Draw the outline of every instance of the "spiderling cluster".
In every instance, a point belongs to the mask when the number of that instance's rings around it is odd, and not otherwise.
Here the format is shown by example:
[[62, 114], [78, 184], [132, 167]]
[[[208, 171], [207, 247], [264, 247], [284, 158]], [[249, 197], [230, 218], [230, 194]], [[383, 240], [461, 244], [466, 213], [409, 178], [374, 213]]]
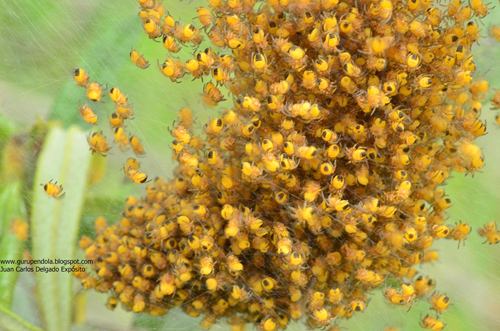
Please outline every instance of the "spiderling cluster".
[[[417, 272], [416, 265], [438, 259], [437, 252], [430, 249], [435, 240], [445, 238], [463, 242], [471, 230], [469, 224], [445, 225], [451, 201], [442, 188], [452, 171], [473, 173], [484, 166], [482, 151], [473, 141], [486, 133], [486, 126], [478, 117], [489, 82], [474, 79], [475, 68], [471, 48], [480, 37], [478, 23], [490, 10], [481, 0], [472, 0], [469, 5], [456, 0], [444, 7], [431, 0], [390, 1], [288, 0], [210, 0], [207, 8], [197, 8], [199, 23], [177, 21], [155, 0], [138, 0], [144, 31], [153, 40], [160, 38], [170, 55], [159, 66], [160, 72], [175, 83], [187, 75], [197, 79], [209, 78], [204, 87], [203, 101], [213, 107], [225, 99], [220, 87], [227, 87], [235, 105], [210, 119], [199, 136], [194, 131], [191, 110], [183, 108], [171, 131], [173, 155], [178, 164], [171, 180], [156, 178], [141, 199], [128, 197], [121, 220], [109, 226], [103, 218], [96, 219], [97, 238], [82, 237], [80, 245], [88, 258], [98, 261], [93, 267], [96, 274], [76, 273], [85, 287], [111, 293], [107, 305], [112, 310], [121, 302], [125, 309], [159, 316], [178, 305], [190, 316], [205, 315], [201, 325], [207, 328], [224, 316], [235, 329], [244, 329], [244, 323], [253, 323], [261, 330], [285, 329], [289, 321], [303, 318], [311, 329], [335, 325], [335, 321], [364, 311], [368, 304], [366, 293], [396, 279], [399, 287], [385, 287], [384, 297], [394, 305], [410, 307], [415, 300], [427, 297], [437, 317], [425, 316], [420, 323], [426, 329], [441, 330], [446, 326], [439, 318], [451, 303], [448, 296], [434, 291], [434, 280]], [[139, 156], [144, 152], [138, 140], [123, 134], [123, 120], [131, 118], [131, 105], [116, 87], [109, 91], [117, 110], [110, 121], [120, 150], [131, 146]], [[86, 86], [88, 99], [100, 101], [102, 91], [99, 83], [90, 83], [83, 70], [74, 74], [78, 85]], [[149, 177], [139, 171], [139, 161], [129, 158], [123, 170], [136, 183], [145, 183]], [[109, 147], [100, 133], [89, 136], [91, 151], [105, 155]], [[150, 66], [144, 57], [133, 49], [131, 59], [140, 69]], [[183, 47], [192, 47], [195, 53], [185, 61], [173, 56]], [[91, 125], [97, 121], [83, 106], [82, 115]], [[214, 46], [199, 51], [202, 41], [208, 39]], [[482, 235], [497, 233], [493, 226], [484, 229]]]

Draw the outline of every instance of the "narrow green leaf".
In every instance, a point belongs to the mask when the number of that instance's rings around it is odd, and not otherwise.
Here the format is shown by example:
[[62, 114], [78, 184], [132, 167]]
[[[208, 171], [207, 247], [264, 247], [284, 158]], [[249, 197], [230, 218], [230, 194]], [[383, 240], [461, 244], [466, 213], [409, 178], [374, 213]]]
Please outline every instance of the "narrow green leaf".
[[[66, 260], [72, 260], [75, 256], [75, 247], [86, 186], [88, 182], [88, 174], [90, 166], [90, 157], [85, 133], [76, 127], [70, 127], [68, 131], [58, 128], [53, 128], [48, 134], [38, 161], [33, 192], [32, 217], [33, 255], [34, 260], [51, 259], [55, 264], [55, 259]], [[60, 271], [47, 273], [43, 272], [36, 272], [38, 295], [44, 303], [40, 305], [43, 319], [47, 328], [51, 330], [68, 330], [71, 324], [72, 286], [73, 277], [71, 273], [63, 272], [62, 268], [72, 266], [60, 264], [38, 265], [38, 267], [57, 267]], [[63, 198], [58, 200], [48, 196], [40, 185], [51, 180], [56, 181], [63, 186], [65, 194]]]
[[[26, 222], [26, 215], [20, 190], [20, 183], [17, 181], [6, 186], [0, 194], [0, 260], [17, 260], [21, 259], [22, 253], [25, 243], [17, 238], [16, 234], [9, 231], [13, 220], [16, 218], [22, 221]], [[12, 303], [14, 289], [19, 275], [17, 271], [0, 272], [0, 301], [5, 307], [10, 307]], [[0, 267], [7, 268], [13, 267], [15, 271], [16, 265], [10, 265], [3, 262]]]
[[13, 331], [43, 331], [43, 330], [29, 323], [2, 305], [0, 305], [0, 325], [2, 330]]

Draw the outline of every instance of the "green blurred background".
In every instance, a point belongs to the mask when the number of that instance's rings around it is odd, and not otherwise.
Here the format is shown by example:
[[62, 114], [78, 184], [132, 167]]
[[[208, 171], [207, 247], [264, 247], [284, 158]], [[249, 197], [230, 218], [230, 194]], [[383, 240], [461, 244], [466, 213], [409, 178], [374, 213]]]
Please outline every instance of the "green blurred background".
[[[181, 84], [175, 84], [160, 74], [156, 62], [166, 59], [166, 51], [162, 46], [149, 40], [142, 30], [136, 0], [80, 1], [45, 0], [37, 1], [24, 0], [15, 2], [0, 0], [0, 43], [2, 50], [0, 65], [0, 114], [20, 129], [32, 125], [38, 117], [59, 120], [66, 126], [78, 123], [86, 132], [92, 128], [79, 117], [78, 103], [85, 100], [85, 89], [76, 86], [72, 78], [72, 71], [79, 66], [90, 72], [91, 78], [109, 86], [118, 86], [134, 105], [135, 120], [127, 122], [127, 130], [137, 135], [143, 143], [147, 154], [141, 161], [141, 169], [151, 176], [170, 176], [173, 168], [170, 149], [171, 139], [167, 130], [174, 120], [176, 110], [189, 105], [195, 113], [198, 124], [203, 124], [207, 116], [217, 113], [201, 102], [202, 83], [183, 79]], [[482, 117], [487, 120], [489, 133], [477, 141], [484, 151], [486, 162], [484, 170], [473, 177], [454, 174], [445, 190], [453, 202], [449, 224], [463, 220], [472, 225], [473, 231], [465, 245], [457, 249], [457, 242], [441, 240], [433, 247], [439, 251], [440, 261], [420, 266], [421, 272], [437, 279], [437, 289], [448, 294], [452, 303], [450, 311], [443, 316], [449, 330], [500, 330], [500, 246], [483, 245], [476, 231], [482, 225], [498, 218], [500, 211], [500, 133], [494, 119], [496, 112], [491, 110], [489, 102], [485, 102]], [[199, 319], [186, 318], [180, 311], [174, 311], [164, 317], [152, 319], [141, 314], [125, 313], [119, 308], [113, 313], [105, 308], [106, 295], [89, 291], [88, 295], [75, 297], [77, 319], [85, 324], [74, 327], [81, 330], [98, 329], [118, 330], [129, 329], [183, 330], [199, 330]], [[106, 172], [102, 181], [89, 187], [83, 214], [82, 233], [91, 234], [92, 220], [98, 215], [104, 215], [110, 221], [116, 221], [126, 196], [130, 194], [140, 195], [142, 188], [127, 181], [121, 168], [127, 158], [133, 156], [131, 151], [124, 154], [114, 148], [108, 157]], [[391, 307], [383, 300], [381, 288], [372, 294], [369, 309], [351, 320], [341, 322], [340, 326], [350, 330], [383, 330], [389, 326], [399, 326], [403, 330], [420, 330], [418, 323], [421, 316], [431, 313], [427, 302], [417, 302], [410, 310]], [[484, 74], [492, 89], [500, 87], [500, 43], [487, 37], [490, 26], [500, 19], [499, 6], [483, 21], [481, 45], [475, 49], [474, 55], [478, 70], [476, 78]], [[19, 280], [13, 311], [35, 325], [39, 325], [38, 305], [43, 304], [34, 296], [32, 279], [25, 275]], [[204, 4], [200, 1], [189, 2], [164, 1], [163, 5], [175, 17], [181, 17], [188, 21], [196, 16], [196, 7]], [[113, 137], [105, 118], [115, 110], [108, 97], [96, 110], [103, 123], [100, 128], [110, 141]], [[146, 70], [138, 69], [128, 58], [132, 46], [145, 55], [152, 65]], [[191, 51], [184, 47], [178, 55], [184, 59]], [[304, 326], [293, 324], [290, 330], [302, 330]], [[221, 330], [228, 329], [225, 325], [213, 327]]]

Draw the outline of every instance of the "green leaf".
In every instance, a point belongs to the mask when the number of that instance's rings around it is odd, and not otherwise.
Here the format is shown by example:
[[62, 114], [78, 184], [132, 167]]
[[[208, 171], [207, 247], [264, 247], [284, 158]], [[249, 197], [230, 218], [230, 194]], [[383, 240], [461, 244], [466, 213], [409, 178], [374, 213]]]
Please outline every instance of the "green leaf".
[[32, 325], [24, 320], [20, 317], [2, 305], [0, 305], [0, 324], [2, 330], [15, 331], [44, 331], [37, 327]]
[[[0, 224], [0, 260], [17, 260], [21, 259], [23, 250], [25, 245], [24, 241], [18, 239], [15, 233], [9, 233], [12, 220], [16, 218], [26, 222], [26, 214], [23, 203], [20, 187], [20, 182], [16, 181], [6, 186], [4, 190], [0, 194]], [[0, 272], [0, 302], [7, 307], [11, 307], [15, 285], [19, 275], [17, 271]], [[3, 268], [12, 267], [15, 269], [16, 265], [12, 265], [2, 264]]]
[[[85, 133], [76, 127], [71, 127], [66, 131], [60, 128], [53, 128], [48, 134], [40, 155], [38, 161], [33, 192], [32, 217], [31, 223], [33, 242], [33, 260], [52, 259], [72, 260], [75, 255], [75, 244], [78, 232], [90, 165], [90, 157]], [[36, 272], [38, 296], [44, 302], [40, 306], [43, 319], [47, 328], [51, 330], [69, 330], [71, 323], [72, 291], [73, 277], [71, 273], [62, 272], [61, 267], [71, 267], [71, 265], [38, 265], [38, 267], [58, 267], [60, 271], [49, 273]], [[65, 196], [61, 199], [54, 199], [46, 194], [40, 184], [52, 180], [57, 181], [59, 185], [63, 185]]]

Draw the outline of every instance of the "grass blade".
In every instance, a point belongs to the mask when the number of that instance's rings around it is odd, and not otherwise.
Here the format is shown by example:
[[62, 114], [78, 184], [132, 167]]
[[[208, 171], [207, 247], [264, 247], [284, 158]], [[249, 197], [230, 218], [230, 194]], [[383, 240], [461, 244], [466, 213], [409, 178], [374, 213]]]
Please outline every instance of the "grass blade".
[[[0, 260], [17, 260], [21, 259], [22, 254], [25, 244], [25, 240], [19, 240], [15, 233], [10, 232], [12, 221], [16, 219], [20, 221], [26, 222], [26, 214], [23, 203], [20, 187], [20, 182], [16, 181], [7, 185], [0, 195]], [[6, 307], [11, 307], [14, 290], [19, 274], [17, 271], [0, 272], [0, 302]], [[3, 268], [13, 267], [15, 271], [16, 265], [1, 264]]]
[[13, 331], [43, 331], [43, 330], [25, 321], [20, 317], [8, 309], [1, 305], [0, 306], [0, 325], [2, 330]]
[[[32, 213], [33, 259], [53, 259], [70, 260], [74, 258], [78, 231], [90, 164], [90, 155], [84, 132], [76, 127], [70, 127], [68, 131], [58, 128], [53, 128], [48, 134], [39, 158], [34, 183]], [[59, 267], [59, 272], [46, 273], [36, 272], [37, 286], [39, 298], [43, 298], [43, 302], [40, 306], [43, 319], [46, 327], [51, 330], [68, 330], [71, 324], [72, 290], [73, 277], [71, 273], [61, 272], [62, 264], [56, 265], [43, 265], [47, 267]], [[65, 198], [58, 200], [49, 197], [39, 185], [53, 179], [63, 186], [66, 193]]]

